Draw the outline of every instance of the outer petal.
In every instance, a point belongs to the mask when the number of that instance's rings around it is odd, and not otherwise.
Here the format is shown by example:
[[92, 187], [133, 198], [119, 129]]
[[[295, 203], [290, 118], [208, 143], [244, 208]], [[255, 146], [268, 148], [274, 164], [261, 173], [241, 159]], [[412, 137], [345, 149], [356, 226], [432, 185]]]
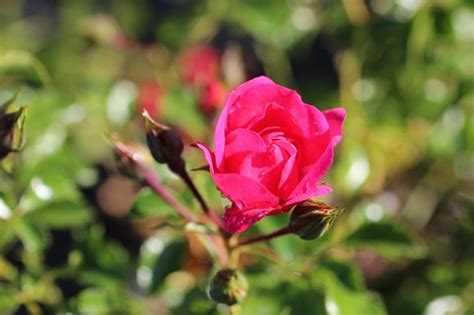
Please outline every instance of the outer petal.
[[274, 195], [265, 187], [261, 184], [243, 175], [230, 173], [228, 174], [213, 174], [213, 178], [217, 186], [227, 198], [229, 198], [238, 208], [243, 209], [270, 208], [278, 205], [279, 199]]
[[301, 129], [307, 138], [311, 138], [322, 134], [326, 132], [328, 128], [327, 120], [322, 112], [316, 107], [312, 105], [304, 103], [301, 99], [300, 95], [295, 91], [291, 91], [291, 101], [288, 108], [289, 113], [297, 120]]
[[209, 166], [209, 170], [211, 174], [214, 174], [216, 168], [215, 161], [215, 157], [214, 153], [207, 148], [204, 144], [197, 142], [195, 143], [194, 143], [191, 145], [198, 148], [202, 151]]
[[331, 134], [332, 142], [333, 146], [336, 146], [340, 141], [342, 137], [343, 128], [343, 124], [345, 120], [346, 116], [346, 112], [344, 108], [336, 108], [328, 110], [327, 110], [323, 112], [328, 122]]
[[324, 112], [330, 129], [328, 130], [330, 139], [326, 148], [315, 163], [311, 165], [307, 173], [293, 191], [290, 196], [288, 202], [293, 203], [297, 200], [301, 201], [311, 197], [329, 193], [331, 190], [329, 186], [319, 185], [317, 184], [330, 168], [333, 162], [334, 152], [334, 147], [340, 142], [342, 135], [342, 128], [345, 117], [345, 110], [340, 108], [329, 110]]
[[325, 195], [331, 192], [332, 188], [328, 185], [324, 184], [314, 184], [312, 188], [308, 189], [305, 191], [295, 195], [294, 197], [290, 198], [285, 202], [284, 206], [290, 206], [295, 205], [312, 197]]
[[248, 210], [244, 211], [234, 206], [227, 208], [224, 217], [224, 224], [227, 231], [232, 234], [237, 233], [241, 233], [248, 229], [249, 227], [257, 221], [270, 214], [273, 209], [260, 209]]
[[228, 117], [229, 113], [239, 97], [248, 90], [256, 86], [261, 85], [267, 85], [274, 84], [273, 81], [266, 77], [260, 76], [242, 84], [230, 93], [226, 101], [224, 109], [220, 116], [216, 126], [215, 133], [214, 145], [216, 157], [216, 162], [218, 166], [220, 166], [224, 155], [225, 139], [226, 132], [228, 121]]

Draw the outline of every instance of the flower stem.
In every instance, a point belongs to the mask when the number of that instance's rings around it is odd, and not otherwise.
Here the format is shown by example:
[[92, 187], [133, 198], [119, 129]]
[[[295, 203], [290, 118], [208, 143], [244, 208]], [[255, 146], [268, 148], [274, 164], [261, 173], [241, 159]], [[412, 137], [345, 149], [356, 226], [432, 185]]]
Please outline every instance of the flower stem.
[[254, 243], [263, 241], [270, 240], [277, 237], [289, 234], [290, 232], [288, 226], [287, 226], [268, 234], [260, 235], [247, 239], [243, 239], [238, 241], [238, 242], [234, 247], [234, 248]]
[[205, 213], [209, 213], [209, 208], [199, 191], [197, 189], [189, 175], [187, 171], [186, 171], [183, 166], [183, 170], [179, 172], [179, 174], [185, 183], [191, 191], [198, 201], [202, 209]]
[[198, 201], [203, 211], [206, 215], [211, 221], [213, 223], [217, 226], [223, 235], [227, 234], [226, 233], [222, 221], [218, 215], [212, 211], [210, 209], [202, 196], [196, 187], [184, 166], [184, 162], [182, 167], [180, 169], [172, 170], [180, 176], [187, 186], [191, 191]]

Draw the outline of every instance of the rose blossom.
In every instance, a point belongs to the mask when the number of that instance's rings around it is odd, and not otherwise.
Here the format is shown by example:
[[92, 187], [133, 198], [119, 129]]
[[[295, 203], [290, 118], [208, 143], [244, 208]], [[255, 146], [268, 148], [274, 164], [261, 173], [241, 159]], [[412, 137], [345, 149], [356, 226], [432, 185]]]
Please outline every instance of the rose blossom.
[[288, 211], [295, 205], [312, 197], [329, 193], [332, 188], [319, 182], [332, 165], [335, 146], [340, 142], [342, 135], [342, 127], [346, 112], [342, 107], [321, 112], [315, 107], [304, 103], [297, 92], [278, 85], [266, 77], [258, 77], [239, 86], [228, 96], [224, 109], [218, 121], [215, 132], [215, 152], [211, 152], [205, 145], [199, 143], [195, 145], [202, 150], [208, 163], [211, 175], [217, 187], [233, 204], [225, 210], [224, 223], [229, 233], [241, 233], [251, 225], [265, 216]]

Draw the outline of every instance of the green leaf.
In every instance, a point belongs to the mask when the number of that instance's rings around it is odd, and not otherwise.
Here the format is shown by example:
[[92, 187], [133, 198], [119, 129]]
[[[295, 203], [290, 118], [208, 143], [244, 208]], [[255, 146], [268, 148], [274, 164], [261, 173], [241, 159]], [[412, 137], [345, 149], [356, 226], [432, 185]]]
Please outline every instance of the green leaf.
[[381, 255], [390, 259], [398, 259], [404, 257], [418, 257], [422, 252], [421, 246], [417, 245], [408, 232], [399, 226], [388, 222], [371, 222], [361, 226], [347, 237], [345, 244], [356, 249], [369, 249], [374, 251]]
[[182, 266], [184, 256], [185, 248], [185, 242], [181, 241], [175, 241], [168, 244], [161, 253], [157, 256], [152, 268], [152, 277], [150, 289], [151, 292], [154, 292], [159, 289], [159, 288], [166, 276], [175, 271], [179, 270]]
[[28, 210], [42, 208], [58, 201], [60, 202], [67, 201], [78, 203], [80, 202], [81, 198], [80, 194], [76, 186], [71, 179], [67, 177], [63, 174], [55, 173], [44, 174], [44, 176], [41, 176], [43, 170], [30, 179], [29, 179], [27, 188], [21, 199], [19, 208], [26, 209]]
[[368, 291], [356, 291], [345, 285], [339, 280], [338, 276], [329, 270], [324, 268], [318, 268], [313, 274], [312, 278], [314, 283], [324, 288], [326, 310], [329, 315], [337, 314], [344, 315], [362, 314], [379, 315], [383, 315], [387, 314], [384, 306], [379, 297]]
[[85, 285], [93, 285], [107, 287], [113, 287], [122, 283], [124, 275], [129, 274], [133, 266], [129, 263], [131, 259], [125, 249], [117, 243], [111, 240], [106, 238], [104, 228], [99, 225], [94, 225], [87, 229], [78, 230], [75, 234], [77, 247], [77, 253], [82, 256], [80, 259], [81, 265], [78, 280]]
[[156, 216], [169, 218], [174, 217], [178, 217], [176, 210], [166, 203], [163, 199], [159, 197], [154, 193], [152, 189], [146, 187], [141, 189], [139, 193], [136, 198], [134, 206], [130, 214], [131, 218], [141, 218], [151, 216]]
[[0, 313], [3, 314], [8, 314], [14, 311], [19, 305], [19, 304], [16, 299], [16, 293], [13, 288], [0, 284]]
[[53, 202], [42, 207], [28, 212], [25, 216], [32, 222], [41, 226], [52, 228], [65, 228], [80, 227], [90, 223], [92, 216], [91, 211], [83, 205], [68, 201], [56, 201], [58, 202]]
[[0, 55], [0, 74], [8, 77], [12, 77], [18, 80], [39, 84], [44, 84], [50, 82], [50, 77], [44, 65], [32, 54], [26, 51], [14, 50], [10, 50]]
[[87, 314], [108, 314], [112, 307], [109, 303], [106, 293], [103, 289], [95, 288], [90, 288], [82, 291], [77, 300], [78, 309], [80, 313]]
[[356, 265], [352, 263], [333, 260], [321, 262], [321, 266], [328, 270], [330, 270], [339, 280], [342, 283], [346, 286], [355, 291], [360, 291], [365, 290], [365, 286], [363, 276], [360, 270]]
[[36, 251], [42, 250], [46, 247], [47, 243], [47, 238], [44, 231], [41, 230], [38, 225], [33, 224], [26, 219], [22, 219], [15, 225], [15, 229], [18, 236], [27, 250]]
[[15, 237], [15, 233], [12, 222], [10, 220], [6, 220], [0, 219], [0, 250], [4, 250], [2, 249], [7, 246], [13, 241]]

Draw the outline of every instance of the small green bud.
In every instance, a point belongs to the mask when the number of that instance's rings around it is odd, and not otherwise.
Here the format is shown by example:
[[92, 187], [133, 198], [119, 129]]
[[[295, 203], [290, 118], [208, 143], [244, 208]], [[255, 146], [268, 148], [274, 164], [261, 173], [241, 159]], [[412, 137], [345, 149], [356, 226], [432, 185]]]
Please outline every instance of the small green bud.
[[310, 240], [320, 237], [330, 228], [337, 217], [342, 213], [342, 209], [333, 207], [322, 202], [313, 200], [308, 200], [296, 206], [291, 215], [289, 226], [290, 232], [298, 235], [301, 239]]
[[184, 165], [184, 161], [182, 160], [181, 155], [184, 149], [184, 144], [180, 135], [177, 131], [173, 130], [166, 126], [160, 124], [153, 120], [146, 111], [143, 114], [145, 123], [147, 144], [154, 159], [159, 163], [169, 165], [171, 169], [178, 169]]
[[208, 295], [210, 299], [216, 303], [220, 303], [228, 305], [233, 305], [242, 302], [246, 296], [248, 288], [248, 282], [242, 274], [235, 270], [231, 269], [223, 269], [218, 271], [211, 281], [208, 287]]

